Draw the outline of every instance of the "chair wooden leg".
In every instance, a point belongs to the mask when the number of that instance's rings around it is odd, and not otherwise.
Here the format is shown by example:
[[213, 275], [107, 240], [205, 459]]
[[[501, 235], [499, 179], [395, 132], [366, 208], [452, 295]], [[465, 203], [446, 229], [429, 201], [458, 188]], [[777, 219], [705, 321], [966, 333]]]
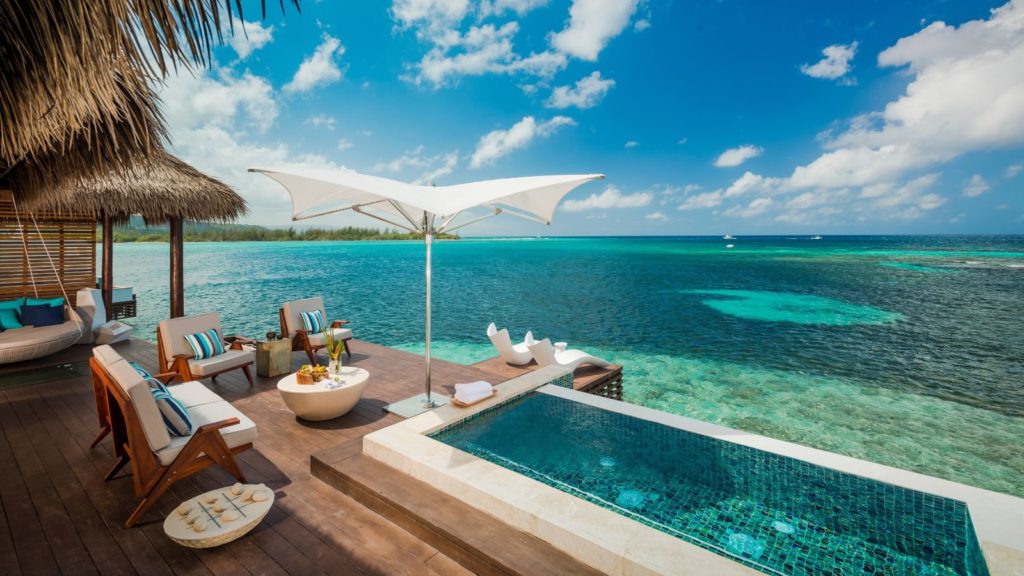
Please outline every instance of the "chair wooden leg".
[[120, 455], [110, 470], [104, 478], [104, 481], [110, 481], [131, 459], [126, 455]]
[[95, 439], [90, 446], [90, 449], [94, 448], [109, 434], [111, 430], [109, 426], [104, 426], [98, 435]]
[[346, 355], [350, 360], [352, 356], [351, 349], [351, 339], [349, 339], [344, 341], [345, 345], [345, 351]]
[[211, 381], [212, 383], [216, 383], [217, 379], [217, 374], [211, 376]]
[[309, 359], [311, 365], [317, 365], [315, 354], [313, 350], [311, 345], [309, 344], [308, 340], [303, 340], [303, 346], [305, 351]]
[[248, 381], [250, 387], [254, 386], [254, 380], [252, 375], [251, 370], [249, 365], [244, 365], [242, 369]]

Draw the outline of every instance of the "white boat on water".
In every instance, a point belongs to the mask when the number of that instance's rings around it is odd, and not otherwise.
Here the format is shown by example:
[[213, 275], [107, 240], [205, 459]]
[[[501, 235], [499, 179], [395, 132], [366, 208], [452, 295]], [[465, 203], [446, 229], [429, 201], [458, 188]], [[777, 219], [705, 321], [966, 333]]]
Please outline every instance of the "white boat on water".
[[734, 244], [729, 244], [725, 246], [727, 249], [731, 249], [734, 248]]
[[814, 236], [809, 239], [814, 240], [821, 240], [823, 236], [817, 235]]
[[727, 234], [723, 236], [723, 240], [733, 240], [735, 239], [732, 235], [728, 234]]

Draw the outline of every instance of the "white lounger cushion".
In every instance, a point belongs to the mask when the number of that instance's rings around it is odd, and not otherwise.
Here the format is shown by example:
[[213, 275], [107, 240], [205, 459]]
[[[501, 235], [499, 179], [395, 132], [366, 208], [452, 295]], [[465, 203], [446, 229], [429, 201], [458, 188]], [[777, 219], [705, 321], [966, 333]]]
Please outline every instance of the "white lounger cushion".
[[[150, 447], [155, 453], [169, 445], [171, 440], [158, 407], [152, 395], [149, 384], [143, 380], [142, 376], [125, 360], [121, 358], [112, 362], [104, 368], [110, 376], [126, 393], [137, 413]], [[108, 344], [94, 349], [94, 355], [98, 357], [102, 356], [111, 359], [110, 353], [117, 354]], [[97, 352], [101, 348], [110, 349]]]
[[[228, 447], [232, 448], [255, 441], [257, 437], [257, 429], [255, 423], [227, 402], [222, 400], [188, 408], [189, 415], [193, 426], [193, 432], [197, 431], [201, 426], [234, 417], [239, 419], [239, 424], [220, 429], [220, 431]], [[188, 442], [191, 436], [170, 438], [168, 445], [162, 449], [155, 452], [162, 465], [169, 465]]]
[[209, 389], [201, 383], [197, 381], [193, 381], [166, 387], [169, 393], [177, 400], [189, 410], [196, 406], [224, 401], [221, 397]]
[[[334, 329], [331, 329], [336, 340], [352, 339], [352, 332], [350, 329], [342, 328], [338, 328]], [[320, 333], [321, 334], [310, 334], [307, 336], [311, 346], [323, 346], [325, 343], [325, 339], [324, 334]]]
[[227, 350], [222, 354], [217, 355], [210, 358], [200, 360], [192, 359], [188, 361], [190, 370], [194, 376], [206, 376], [235, 368], [255, 362], [255, 353], [250, 350]]

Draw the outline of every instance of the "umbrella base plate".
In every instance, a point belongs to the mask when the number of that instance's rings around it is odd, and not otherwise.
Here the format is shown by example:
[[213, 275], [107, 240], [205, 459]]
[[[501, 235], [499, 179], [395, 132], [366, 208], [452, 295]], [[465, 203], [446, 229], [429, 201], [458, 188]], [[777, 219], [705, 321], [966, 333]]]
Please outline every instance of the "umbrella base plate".
[[441, 393], [432, 392], [430, 397], [435, 405], [430, 407], [424, 406], [425, 394], [419, 394], [385, 406], [384, 410], [404, 418], [409, 418], [450, 403], [450, 397]]

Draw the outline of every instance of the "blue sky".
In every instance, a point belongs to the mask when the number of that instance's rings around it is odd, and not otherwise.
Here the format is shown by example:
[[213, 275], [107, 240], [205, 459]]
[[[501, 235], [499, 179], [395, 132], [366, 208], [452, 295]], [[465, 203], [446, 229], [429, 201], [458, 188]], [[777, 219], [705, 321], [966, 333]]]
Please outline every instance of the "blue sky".
[[[244, 172], [250, 166], [310, 165], [343, 167], [403, 180], [450, 184], [472, 180], [550, 173], [606, 173], [607, 181], [587, 185], [567, 197], [550, 228], [511, 218], [495, 219], [466, 230], [470, 234], [531, 234], [1020, 233], [1024, 225], [1024, 2], [948, 1], [765, 2], [755, 1], [646, 2], [635, 0], [406, 0], [349, 3], [305, 0], [300, 14], [290, 7], [283, 16], [272, 1], [262, 21], [258, 2], [247, 5], [246, 36], [237, 25], [210, 69], [180, 72], [162, 87], [163, 108], [172, 129], [172, 149], [192, 164], [234, 185], [251, 204], [248, 222], [277, 226], [290, 224], [288, 195], [267, 179]], [[359, 216], [334, 216], [309, 224], [373, 224]]]

